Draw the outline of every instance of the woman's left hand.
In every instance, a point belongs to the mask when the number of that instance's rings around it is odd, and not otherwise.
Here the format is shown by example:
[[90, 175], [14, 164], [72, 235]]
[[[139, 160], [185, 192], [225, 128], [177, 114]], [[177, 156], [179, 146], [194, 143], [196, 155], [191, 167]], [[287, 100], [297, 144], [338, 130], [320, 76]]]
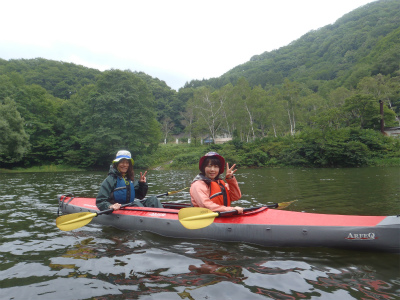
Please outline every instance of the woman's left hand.
[[146, 170], [144, 174], [141, 173], [143, 172], [140, 172], [140, 177], [139, 182], [146, 182], [146, 178], [147, 172]]
[[108, 208], [115, 210], [119, 210], [121, 208], [121, 204], [119, 203], [115, 203], [113, 204]]
[[236, 165], [237, 164], [233, 164], [231, 168], [229, 168], [229, 164], [227, 162], [226, 171], [226, 179], [230, 179], [233, 178], [234, 174], [237, 170], [238, 169], [234, 169]]

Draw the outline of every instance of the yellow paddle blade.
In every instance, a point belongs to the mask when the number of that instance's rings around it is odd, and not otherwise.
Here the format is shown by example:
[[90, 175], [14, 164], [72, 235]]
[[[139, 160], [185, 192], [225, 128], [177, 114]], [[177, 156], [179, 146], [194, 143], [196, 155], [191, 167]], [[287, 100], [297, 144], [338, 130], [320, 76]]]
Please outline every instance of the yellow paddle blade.
[[59, 229], [64, 231], [68, 231], [76, 229], [84, 226], [90, 222], [93, 218], [93, 217], [97, 216], [97, 213], [83, 212], [79, 213], [77, 213], [65, 215], [61, 216], [56, 219], [56, 224]]
[[297, 201], [298, 200], [292, 200], [294, 201], [286, 202], [278, 203], [278, 205], [277, 209], [283, 209], [287, 208], [290, 204]]
[[179, 220], [184, 227], [188, 229], [198, 229], [206, 227], [213, 223], [214, 220], [219, 214], [208, 209], [199, 207], [189, 207], [180, 209], [178, 214]]
[[177, 193], [189, 188], [190, 187], [186, 187], [182, 189], [181, 190], [168, 192], [167, 194], [170, 195]]

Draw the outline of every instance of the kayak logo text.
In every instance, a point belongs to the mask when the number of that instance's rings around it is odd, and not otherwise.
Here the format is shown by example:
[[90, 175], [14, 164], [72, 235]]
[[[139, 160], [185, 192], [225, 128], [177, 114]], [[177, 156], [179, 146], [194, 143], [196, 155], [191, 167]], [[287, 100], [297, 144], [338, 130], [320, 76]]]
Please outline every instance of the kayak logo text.
[[378, 239], [375, 237], [375, 233], [367, 233], [363, 234], [359, 233], [349, 233], [349, 234], [346, 239], [353, 240], [371, 240]]

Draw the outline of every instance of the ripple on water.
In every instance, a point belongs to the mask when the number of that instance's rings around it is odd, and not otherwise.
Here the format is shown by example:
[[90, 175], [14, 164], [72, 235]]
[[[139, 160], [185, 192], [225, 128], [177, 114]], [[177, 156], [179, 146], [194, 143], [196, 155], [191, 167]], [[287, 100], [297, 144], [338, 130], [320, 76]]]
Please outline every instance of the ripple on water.
[[[357, 253], [350, 251], [322, 249], [265, 248], [246, 244], [164, 238], [154, 234], [143, 232], [124, 232], [111, 227], [92, 224], [70, 232], [59, 231], [55, 224], [57, 213], [57, 195], [68, 192], [81, 196], [94, 197], [107, 172], [62, 173], [0, 175], [0, 184], [3, 190], [0, 196], [0, 227], [2, 232], [0, 247], [0, 299], [102, 299], [227, 299], [302, 299], [396, 299], [400, 290], [399, 255], [378, 253]], [[244, 206], [254, 206], [260, 203], [280, 202], [298, 200], [290, 206], [291, 210], [313, 210], [318, 212], [388, 214], [398, 212], [398, 179], [393, 178], [399, 170], [378, 169], [368, 170], [247, 170], [239, 169], [237, 175], [244, 196], [239, 203]], [[150, 194], [159, 194], [188, 187], [198, 171], [150, 171], [148, 178], [150, 182]], [[161, 199], [165, 201], [189, 202], [190, 194], [186, 190]]]

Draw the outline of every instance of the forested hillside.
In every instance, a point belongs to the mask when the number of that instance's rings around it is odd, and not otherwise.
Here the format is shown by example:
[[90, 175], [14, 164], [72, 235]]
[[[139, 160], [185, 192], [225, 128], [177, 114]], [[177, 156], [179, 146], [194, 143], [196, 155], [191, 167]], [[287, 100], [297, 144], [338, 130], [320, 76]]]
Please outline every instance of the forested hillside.
[[[165, 82], [141, 72], [114, 70], [101, 71], [69, 63], [47, 60], [42, 58], [32, 59], [0, 60], [0, 167], [30, 166], [54, 163], [90, 168], [104, 165], [104, 161], [109, 161], [118, 149], [129, 148], [135, 155], [137, 166], [150, 165], [149, 157], [154, 156], [160, 143], [171, 140], [177, 135], [191, 139], [194, 146], [205, 135], [214, 138], [222, 135], [233, 137], [237, 153], [244, 149], [254, 154], [252, 159], [242, 159], [243, 164], [250, 166], [268, 165], [281, 159], [288, 165], [291, 157], [308, 165], [329, 166], [342, 165], [348, 157], [342, 157], [338, 163], [329, 158], [344, 147], [349, 147], [349, 156], [359, 152], [369, 156], [372, 152], [392, 153], [397, 142], [381, 141], [371, 131], [379, 132], [381, 119], [379, 101], [384, 101], [384, 120], [386, 126], [399, 126], [400, 102], [400, 2], [396, 0], [381, 0], [362, 7], [344, 16], [333, 24], [307, 33], [289, 45], [273, 51], [254, 56], [247, 62], [234, 68], [218, 78], [189, 82], [177, 92], [169, 87]], [[364, 165], [366, 161], [355, 157], [348, 165]], [[247, 148], [246, 143], [260, 146]], [[329, 144], [330, 152], [323, 148]]]
[[63, 99], [68, 99], [85, 85], [91, 84], [95, 83], [96, 77], [102, 73], [98, 70], [88, 68], [70, 63], [60, 62], [48, 60], [42, 58], [13, 60], [7, 61], [0, 58], [0, 74], [7, 74], [10, 76], [18, 74], [24, 79], [24, 83], [28, 85], [36, 84], [42, 87], [55, 97]]
[[357, 84], [362, 78], [379, 74], [395, 76], [399, 68], [400, 54], [400, 1], [394, 0], [382, 0], [368, 4], [345, 15], [333, 24], [324, 27], [307, 33], [287, 46], [268, 52], [253, 56], [250, 61], [235, 67], [220, 77], [201, 81], [193, 80], [185, 86], [194, 87], [208, 85], [218, 89], [229, 83], [235, 85], [239, 78], [245, 77], [251, 86], [261, 85], [263, 88], [283, 84], [285, 79], [298, 82], [305, 83], [307, 87], [316, 92], [320, 90], [324, 95], [328, 91], [337, 87], [356, 88]]

